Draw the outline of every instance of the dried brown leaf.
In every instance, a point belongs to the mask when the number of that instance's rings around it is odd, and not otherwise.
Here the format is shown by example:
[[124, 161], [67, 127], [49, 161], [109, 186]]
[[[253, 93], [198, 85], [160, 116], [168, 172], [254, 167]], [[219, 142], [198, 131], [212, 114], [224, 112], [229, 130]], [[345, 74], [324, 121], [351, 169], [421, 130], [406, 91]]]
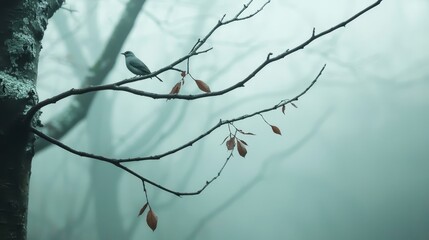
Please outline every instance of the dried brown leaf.
[[241, 141], [237, 141], [237, 150], [240, 155], [240, 156], [245, 157], [247, 153], [246, 147], [245, 146]]
[[[169, 94], [178, 94], [180, 90], [182, 84], [180, 80], [179, 82], [175, 84], [173, 88], [171, 90]], [[171, 99], [172, 98], [168, 98], [167, 101]]]
[[281, 110], [284, 115], [285, 115], [285, 105], [283, 105]]
[[298, 108], [297, 105], [296, 105], [292, 102], [291, 101], [291, 105], [295, 107], [296, 108]]
[[179, 82], [180, 83], [176, 83], [170, 92], [170, 94], [175, 94], [179, 93], [182, 84]]
[[204, 92], [208, 92], [207, 93], [211, 92], [210, 88], [209, 87], [206, 83], [201, 80], [195, 80], [195, 82], [200, 90]]
[[237, 141], [239, 141], [245, 145], [248, 146], [248, 144], [243, 140], [237, 138]]
[[186, 71], [181, 71], [181, 76], [183, 79], [186, 75]]
[[235, 137], [231, 137], [226, 143], [226, 146], [228, 150], [233, 150], [235, 146]]
[[156, 215], [152, 210], [151, 208], [150, 208], [146, 218], [146, 221], [149, 227], [150, 227], [154, 232], [157, 226], [158, 217]]
[[171, 90], [169, 94], [178, 94], [180, 90], [182, 84], [180, 83], [182, 82], [178, 82], [178, 84], [177, 82]]
[[138, 216], [142, 215], [147, 207], [148, 205], [147, 201], [140, 210]]
[[271, 125], [270, 125], [272, 129], [273, 132], [279, 135], [283, 135], [281, 133], [281, 131], [277, 126]]

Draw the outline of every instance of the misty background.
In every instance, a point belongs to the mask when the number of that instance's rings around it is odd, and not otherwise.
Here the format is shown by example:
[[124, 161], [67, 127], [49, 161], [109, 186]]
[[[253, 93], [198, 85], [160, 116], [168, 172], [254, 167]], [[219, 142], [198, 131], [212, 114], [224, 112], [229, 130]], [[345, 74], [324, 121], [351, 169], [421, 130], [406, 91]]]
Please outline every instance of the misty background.
[[[279, 127], [283, 135], [278, 137], [259, 116], [235, 124], [238, 128], [257, 135], [241, 137], [248, 143], [248, 154], [244, 159], [236, 153], [220, 177], [200, 195], [179, 198], [148, 185], [147, 189], [152, 208], [158, 216], [158, 227], [154, 233], [146, 224], [145, 216], [137, 218], [138, 212], [145, 202], [144, 193], [139, 180], [111, 165], [71, 154], [55, 146], [44, 149], [34, 157], [30, 191], [28, 239], [362, 239], [429, 239], [429, 174], [429, 48], [429, 2], [425, 0], [385, 0], [377, 7], [346, 26], [314, 42], [304, 49], [268, 66], [242, 88], [221, 96], [192, 101], [151, 99], [113, 91], [98, 93], [86, 119], [60, 140], [79, 150], [112, 157], [123, 158], [159, 154], [183, 144], [215, 125], [221, 119], [229, 119], [275, 105], [282, 99], [293, 98], [310, 84], [325, 63], [327, 67], [315, 86], [296, 103], [298, 108], [287, 106], [285, 116], [280, 110], [264, 114], [267, 121]], [[261, 13], [250, 19], [222, 27], [211, 37], [206, 46], [215, 49], [191, 59], [191, 73], [195, 78], [204, 80], [213, 91], [222, 89], [242, 79], [265, 59], [269, 52], [277, 54], [295, 46], [310, 38], [313, 26], [319, 32], [339, 23], [366, 7], [374, 1], [300, 1], [272, 0]], [[125, 0], [68, 1], [65, 9], [58, 11], [50, 22], [44, 38], [39, 65], [38, 89], [41, 100], [78, 86], [100, 54], [125, 5]], [[225, 13], [229, 19], [241, 8], [245, 1], [147, 1], [122, 49], [133, 51], [154, 72], [189, 52], [197, 39], [203, 37]], [[191, 192], [197, 190], [216, 174], [229, 153], [222, 141], [229, 132], [225, 125], [193, 146], [161, 160], [126, 164], [149, 179], [176, 191]], [[134, 88], [157, 93], [168, 93], [180, 77], [176, 71], [160, 74], [163, 84], [154, 79], [131, 84]], [[126, 69], [123, 55], [117, 55], [117, 63], [104, 82], [110, 83], [135, 76]], [[43, 109], [42, 122], [46, 122], [71, 103], [67, 99]], [[187, 79], [180, 93], [189, 94], [200, 92], [192, 80]], [[249, 13], [259, 8], [265, 1], [254, 1], [249, 9]], [[182, 63], [178, 68], [187, 69]]]

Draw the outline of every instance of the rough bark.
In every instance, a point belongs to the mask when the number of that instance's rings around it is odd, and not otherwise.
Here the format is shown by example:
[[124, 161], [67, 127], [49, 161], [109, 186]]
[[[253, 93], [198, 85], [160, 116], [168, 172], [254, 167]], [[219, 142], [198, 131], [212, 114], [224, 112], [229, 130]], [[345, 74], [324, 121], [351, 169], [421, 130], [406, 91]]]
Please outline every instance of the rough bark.
[[50, 17], [62, 1], [55, 1], [54, 5], [47, 1], [15, 0], [2, 1], [0, 12], [0, 197], [0, 239], [26, 239], [26, 234], [29, 184], [31, 169], [31, 163], [34, 153], [34, 138], [22, 120], [26, 111], [37, 102], [36, 82], [37, 78], [37, 70], [42, 38]]

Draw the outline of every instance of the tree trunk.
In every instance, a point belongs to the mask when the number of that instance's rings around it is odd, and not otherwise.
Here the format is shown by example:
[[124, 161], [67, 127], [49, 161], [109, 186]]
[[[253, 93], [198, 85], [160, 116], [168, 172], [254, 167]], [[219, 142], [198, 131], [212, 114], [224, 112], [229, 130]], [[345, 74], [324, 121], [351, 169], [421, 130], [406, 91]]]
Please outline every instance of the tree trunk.
[[39, 55], [41, 48], [41, 42], [49, 17], [52, 13], [47, 1], [15, 0], [2, 1], [0, 12], [0, 197], [0, 239], [26, 239], [29, 184], [31, 169], [31, 163], [34, 153], [33, 148], [34, 138], [29, 129], [23, 122], [23, 117], [26, 111], [37, 102], [36, 84]]

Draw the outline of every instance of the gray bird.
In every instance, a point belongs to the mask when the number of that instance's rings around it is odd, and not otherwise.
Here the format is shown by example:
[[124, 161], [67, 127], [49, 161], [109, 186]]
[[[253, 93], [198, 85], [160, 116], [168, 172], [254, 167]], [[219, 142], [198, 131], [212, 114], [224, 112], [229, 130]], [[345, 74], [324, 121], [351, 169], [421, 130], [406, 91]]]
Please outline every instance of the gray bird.
[[[126, 67], [133, 73], [140, 76], [151, 74], [151, 72], [147, 66], [139, 59], [135, 56], [133, 52], [129, 51], [127, 51], [123, 53], [120, 53], [125, 56], [126, 63]], [[162, 81], [159, 77], [155, 76], [158, 80], [162, 82]]]

